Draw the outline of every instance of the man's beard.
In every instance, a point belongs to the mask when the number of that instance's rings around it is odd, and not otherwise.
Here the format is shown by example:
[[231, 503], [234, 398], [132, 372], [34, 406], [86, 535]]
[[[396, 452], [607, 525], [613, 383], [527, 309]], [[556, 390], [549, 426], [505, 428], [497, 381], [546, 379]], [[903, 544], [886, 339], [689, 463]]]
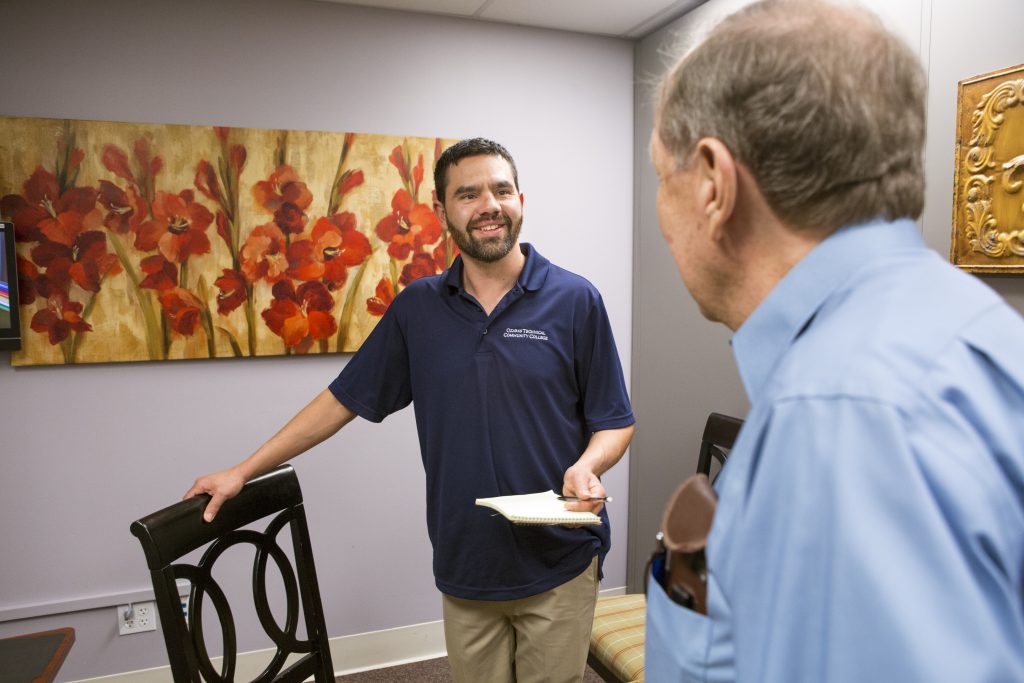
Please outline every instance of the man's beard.
[[476, 230], [470, 224], [464, 229], [456, 227], [451, 221], [446, 219], [448, 228], [456, 244], [462, 253], [475, 260], [488, 263], [495, 262], [505, 257], [516, 244], [521, 229], [522, 219], [513, 224], [511, 218], [503, 214], [501, 217], [505, 224], [504, 238], [498, 239], [493, 237], [478, 239], [475, 234]]

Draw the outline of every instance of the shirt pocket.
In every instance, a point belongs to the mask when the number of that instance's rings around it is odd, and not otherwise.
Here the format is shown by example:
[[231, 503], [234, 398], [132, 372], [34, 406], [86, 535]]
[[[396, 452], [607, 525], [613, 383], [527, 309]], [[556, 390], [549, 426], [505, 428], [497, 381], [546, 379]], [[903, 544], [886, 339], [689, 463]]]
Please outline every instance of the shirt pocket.
[[711, 622], [707, 617], [677, 604], [669, 598], [657, 580], [652, 575], [648, 582], [645, 645], [644, 678], [653, 683], [704, 683], [707, 679], [707, 661]]

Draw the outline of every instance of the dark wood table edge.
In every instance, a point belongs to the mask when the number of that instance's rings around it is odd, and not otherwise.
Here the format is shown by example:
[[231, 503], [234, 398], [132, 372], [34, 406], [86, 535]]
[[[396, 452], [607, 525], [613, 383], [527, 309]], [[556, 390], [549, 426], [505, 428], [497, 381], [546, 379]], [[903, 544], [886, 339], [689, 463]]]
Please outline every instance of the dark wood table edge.
[[47, 631], [25, 634], [11, 637], [10, 639], [29, 638], [59, 634], [63, 636], [58, 647], [47, 666], [39, 676], [34, 679], [33, 683], [52, 683], [72, 646], [75, 640], [75, 631], [71, 626]]

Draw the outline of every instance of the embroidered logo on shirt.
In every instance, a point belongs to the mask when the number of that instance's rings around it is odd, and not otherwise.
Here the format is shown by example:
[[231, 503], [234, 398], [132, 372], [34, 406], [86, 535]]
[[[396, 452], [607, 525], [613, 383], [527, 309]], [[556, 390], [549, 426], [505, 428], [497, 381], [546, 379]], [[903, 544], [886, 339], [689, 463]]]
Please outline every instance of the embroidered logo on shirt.
[[545, 331], [526, 328], [506, 328], [503, 337], [508, 338], [517, 338], [538, 340], [547, 341], [549, 337]]

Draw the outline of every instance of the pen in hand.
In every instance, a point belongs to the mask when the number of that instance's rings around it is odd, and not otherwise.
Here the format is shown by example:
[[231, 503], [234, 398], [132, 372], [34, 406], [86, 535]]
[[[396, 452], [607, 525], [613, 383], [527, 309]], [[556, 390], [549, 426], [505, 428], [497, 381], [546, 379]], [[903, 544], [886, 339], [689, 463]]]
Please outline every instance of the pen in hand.
[[[573, 496], [558, 496], [558, 500], [562, 501], [571, 502], [578, 502], [582, 500], [579, 497]], [[612, 497], [591, 497], [586, 500], [581, 502], [597, 501], [606, 502], [613, 502]]]

